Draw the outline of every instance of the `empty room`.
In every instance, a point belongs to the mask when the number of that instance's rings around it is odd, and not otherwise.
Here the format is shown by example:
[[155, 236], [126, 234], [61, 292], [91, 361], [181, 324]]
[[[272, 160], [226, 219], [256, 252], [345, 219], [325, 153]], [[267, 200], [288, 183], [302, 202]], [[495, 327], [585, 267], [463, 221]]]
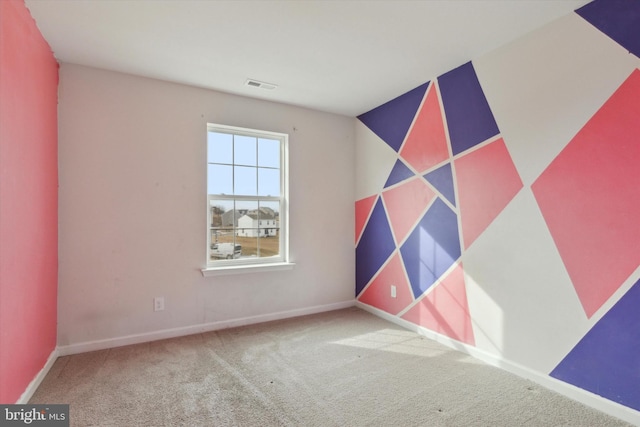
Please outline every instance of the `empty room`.
[[619, 426], [640, 425], [640, 124], [640, 0], [260, 0], [0, 0], [0, 425], [145, 426]]

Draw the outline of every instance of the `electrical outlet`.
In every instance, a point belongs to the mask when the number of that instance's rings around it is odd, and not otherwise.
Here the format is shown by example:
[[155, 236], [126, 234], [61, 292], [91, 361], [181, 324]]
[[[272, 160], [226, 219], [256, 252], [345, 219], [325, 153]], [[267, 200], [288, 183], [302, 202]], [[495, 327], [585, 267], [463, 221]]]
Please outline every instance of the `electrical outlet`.
[[396, 298], [396, 287], [395, 285], [391, 285], [391, 296], [392, 298]]
[[165, 308], [164, 297], [154, 297], [154, 311], [163, 311]]

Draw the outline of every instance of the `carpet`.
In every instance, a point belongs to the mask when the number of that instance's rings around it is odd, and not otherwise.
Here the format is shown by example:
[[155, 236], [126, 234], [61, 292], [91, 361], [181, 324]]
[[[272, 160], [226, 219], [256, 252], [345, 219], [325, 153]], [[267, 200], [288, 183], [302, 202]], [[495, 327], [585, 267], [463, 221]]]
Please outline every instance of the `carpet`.
[[354, 307], [348, 309], [63, 357], [58, 358], [29, 403], [69, 403], [71, 426], [510, 426], [624, 426], [628, 424], [507, 372], [486, 364]]

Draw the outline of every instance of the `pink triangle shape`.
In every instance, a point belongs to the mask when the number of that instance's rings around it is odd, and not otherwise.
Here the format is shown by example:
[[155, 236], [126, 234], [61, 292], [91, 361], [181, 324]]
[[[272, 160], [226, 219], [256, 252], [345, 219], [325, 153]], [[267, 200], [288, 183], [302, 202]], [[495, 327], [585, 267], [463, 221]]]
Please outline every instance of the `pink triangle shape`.
[[[372, 306], [394, 315], [398, 313], [408, 306], [413, 300], [412, 293], [408, 282], [398, 253], [397, 252], [390, 261], [357, 299], [361, 302]], [[396, 289], [396, 298], [391, 297], [391, 288], [392, 284]]]
[[468, 305], [462, 265], [458, 264], [450, 274], [426, 296], [402, 316], [403, 319], [459, 341], [474, 346], [475, 342]]
[[386, 191], [382, 195], [389, 218], [397, 243], [402, 242], [411, 230], [427, 207], [436, 196], [436, 194], [419, 176], [399, 186]]
[[400, 154], [411, 166], [419, 172], [423, 172], [439, 163], [449, 159], [449, 153], [438, 95], [434, 84], [432, 84], [424, 102], [418, 113], [414, 123], [404, 144], [401, 149]]
[[377, 195], [374, 195], [367, 198], [356, 201], [355, 206], [355, 242], [357, 243], [369, 217], [372, 209], [377, 199]]

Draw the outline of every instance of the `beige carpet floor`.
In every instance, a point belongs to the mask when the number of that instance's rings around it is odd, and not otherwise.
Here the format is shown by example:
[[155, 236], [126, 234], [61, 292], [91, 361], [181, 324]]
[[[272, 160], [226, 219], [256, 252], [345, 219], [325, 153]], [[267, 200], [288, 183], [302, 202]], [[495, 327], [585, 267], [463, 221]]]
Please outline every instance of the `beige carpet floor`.
[[69, 403], [72, 426], [508, 426], [626, 426], [630, 425], [504, 371], [493, 367], [355, 308], [326, 313], [59, 358], [29, 403]]

